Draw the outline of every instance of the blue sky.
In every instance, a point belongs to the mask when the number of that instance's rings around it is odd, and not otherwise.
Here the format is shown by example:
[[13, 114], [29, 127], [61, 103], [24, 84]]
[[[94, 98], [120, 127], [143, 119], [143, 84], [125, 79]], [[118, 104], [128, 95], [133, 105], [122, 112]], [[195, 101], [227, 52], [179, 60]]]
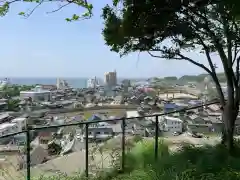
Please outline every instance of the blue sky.
[[[118, 54], [109, 51], [109, 47], [105, 46], [101, 31], [103, 27], [103, 22], [100, 17], [101, 9], [106, 1], [96, 1], [93, 2], [94, 8], [94, 16], [92, 19], [71, 23], [66, 22], [64, 19], [75, 13], [81, 14], [83, 12], [81, 8], [74, 6], [70, 6], [57, 13], [49, 14], [45, 13], [59, 6], [56, 4], [45, 4], [27, 19], [25, 19], [17, 15], [20, 12], [29, 9], [32, 5], [19, 3], [12, 6], [9, 13], [4, 17], [0, 19], [1, 58], [0, 77], [91, 77], [95, 76], [99, 77], [103, 77], [104, 72], [116, 70], [119, 77], [149, 77], [156, 76], [160, 77], [165, 76], [179, 76], [187, 74], [195, 74], [204, 73], [201, 69], [187, 62], [170, 61], [151, 58], [148, 54], [141, 54], [138, 61], [138, 54], [132, 54], [121, 59]], [[206, 62], [205, 57], [193, 54], [189, 55], [197, 60], [201, 61], [205, 64]], [[223, 69], [220, 66], [219, 70]]]

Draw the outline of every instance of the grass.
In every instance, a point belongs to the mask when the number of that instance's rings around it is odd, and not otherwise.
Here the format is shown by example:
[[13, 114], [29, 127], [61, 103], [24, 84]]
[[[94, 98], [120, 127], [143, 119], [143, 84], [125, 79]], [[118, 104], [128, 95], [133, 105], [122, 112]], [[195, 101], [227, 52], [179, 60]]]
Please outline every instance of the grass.
[[[161, 141], [159, 144], [159, 157], [157, 161], [154, 160], [154, 149], [153, 142], [144, 142], [138, 143], [132, 151], [128, 155], [130, 162], [128, 162], [129, 168], [128, 166], [129, 174], [121, 176], [114, 178], [114, 180], [124, 180], [128, 179], [149, 180], [197, 180], [220, 180], [224, 179], [233, 180], [240, 180], [240, 152], [238, 146], [236, 147], [237, 149], [235, 156], [230, 156], [227, 151], [223, 146], [219, 145], [214, 146], [194, 147], [190, 145], [184, 145], [182, 149], [178, 151], [174, 152], [170, 152], [167, 145]], [[131, 166], [132, 163], [135, 166]]]
[[[154, 154], [154, 141], [146, 141], [136, 138], [138, 142], [135, 145], [126, 155], [126, 164], [124, 173], [120, 172], [115, 169], [109, 172], [103, 171], [93, 177], [88, 178], [92, 180], [240, 180], [240, 147], [237, 141], [236, 152], [234, 156], [230, 156], [227, 150], [222, 145], [197, 147], [185, 144], [179, 151], [170, 151], [168, 145], [161, 140], [159, 142], [158, 159], [155, 161]], [[76, 175], [71, 177], [67, 176], [57, 176], [46, 178], [41, 178], [37, 180], [86, 180], [83, 176]]]
[[154, 142], [147, 141], [141, 141], [127, 154], [126, 159], [126, 170], [124, 174], [116, 174], [111, 177], [106, 179], [119, 180], [225, 180], [240, 180], [240, 148], [236, 145], [236, 152], [234, 156], [230, 156], [227, 150], [221, 145], [211, 146], [196, 147], [189, 145], [183, 145], [180, 151], [173, 152], [169, 151], [168, 145], [167, 145], [162, 141], [159, 142], [159, 156], [156, 162], [154, 158]]

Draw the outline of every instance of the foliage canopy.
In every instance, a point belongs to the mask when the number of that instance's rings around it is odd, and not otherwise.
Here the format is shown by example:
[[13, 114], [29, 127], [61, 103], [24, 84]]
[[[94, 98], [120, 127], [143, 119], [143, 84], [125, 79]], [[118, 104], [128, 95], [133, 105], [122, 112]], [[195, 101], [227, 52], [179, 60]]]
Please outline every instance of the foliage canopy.
[[[185, 60], [205, 70], [211, 77], [215, 84], [221, 106], [222, 106], [224, 127], [223, 136], [223, 141], [231, 150], [233, 145], [233, 134], [234, 126], [239, 109], [240, 93], [239, 79], [240, 45], [240, 32], [239, 9], [239, 1], [215, 0], [210, 1], [184, 0], [173, 1], [165, 0], [154, 0], [150, 1], [142, 0], [135, 1], [123, 0], [119, 10], [116, 4], [106, 6], [103, 10], [103, 17], [105, 21], [105, 27], [103, 30], [103, 35], [107, 45], [114, 51], [118, 53], [122, 56], [134, 52], [148, 52], [150, 56], [157, 58], [173, 60]], [[227, 86], [226, 98], [220, 84], [220, 80], [216, 72], [217, 67], [212, 58], [212, 53], [216, 53], [219, 57], [224, 70], [224, 74], [226, 78]], [[187, 52], [192, 52], [201, 54], [205, 54], [209, 66], [207, 66], [201, 62], [191, 58]]]
[[[212, 62], [211, 52], [217, 52], [221, 59], [224, 68], [225, 74], [229, 79], [231, 84], [238, 88], [239, 76], [239, 66], [233, 69], [234, 64], [239, 64], [239, 55], [238, 57], [240, 37], [239, 24], [235, 6], [231, 6], [225, 1], [206, 1], [203, 4], [188, 0], [184, 1], [155, 0], [151, 1], [140, 0], [133, 3], [134, 1], [124, 0], [121, 9], [116, 9], [117, 6], [106, 6], [103, 11], [103, 17], [105, 21], [105, 26], [103, 33], [106, 43], [110, 46], [112, 51], [125, 55], [131, 52], [140, 52], [147, 51], [152, 57], [179, 60], [185, 60], [204, 69], [212, 77], [216, 84], [223, 103], [223, 94], [220, 88], [219, 81], [216, 74], [216, 65]], [[209, 63], [209, 67], [187, 56], [186, 53], [192, 51], [205, 54]]]

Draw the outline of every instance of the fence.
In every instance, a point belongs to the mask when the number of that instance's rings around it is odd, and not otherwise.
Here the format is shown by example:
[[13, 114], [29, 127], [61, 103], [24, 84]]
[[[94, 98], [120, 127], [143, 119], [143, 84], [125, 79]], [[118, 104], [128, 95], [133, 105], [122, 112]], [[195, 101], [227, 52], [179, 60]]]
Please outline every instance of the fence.
[[[17, 135], [17, 134], [24, 133], [26, 134], [26, 168], [27, 172], [26, 176], [27, 180], [31, 180], [31, 153], [30, 155], [31, 149], [31, 131], [37, 131], [44, 130], [52, 128], [58, 128], [74, 126], [85, 126], [85, 176], [88, 177], [89, 175], [89, 127], [90, 125], [99, 123], [104, 122], [110, 122], [114, 120], [112, 119], [107, 119], [109, 120], [98, 120], [92, 121], [82, 122], [52, 126], [46, 126], [33, 128], [29, 127], [24, 131], [10, 134], [3, 136], [0, 137], [1, 138], [5, 138]], [[206, 106], [219, 103], [220, 102], [211, 102], [197, 106], [195, 106], [165, 113], [144, 116], [127, 118], [113, 119], [117, 121], [121, 121], [122, 132], [121, 141], [121, 150], [122, 152], [120, 157], [121, 159], [121, 170], [124, 171], [125, 163], [125, 156], [126, 150], [125, 146], [126, 134], [126, 123], [131, 120], [136, 119], [150, 117], [155, 117], [155, 124], [154, 147], [155, 159], [159, 158], [158, 157], [158, 151], [159, 131], [160, 133], [159, 124], [159, 116], [167, 115], [189, 110], [200, 108], [204, 106]]]

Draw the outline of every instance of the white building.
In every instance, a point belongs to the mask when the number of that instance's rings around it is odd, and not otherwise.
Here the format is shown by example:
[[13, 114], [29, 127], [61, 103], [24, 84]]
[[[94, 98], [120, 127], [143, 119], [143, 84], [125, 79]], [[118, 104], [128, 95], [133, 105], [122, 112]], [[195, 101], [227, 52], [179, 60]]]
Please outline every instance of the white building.
[[69, 89], [69, 85], [68, 84], [65, 80], [58, 78], [57, 81], [56, 85], [58, 90], [62, 90]]
[[0, 124], [0, 137], [8, 134], [14, 133], [18, 131], [18, 127], [16, 123], [2, 123], [4, 124]]
[[87, 88], [95, 88], [100, 85], [99, 84], [99, 83], [97, 79], [96, 80], [96, 76], [94, 79], [88, 79], [87, 84]]
[[21, 117], [17, 118], [16, 118], [12, 120], [12, 124], [13, 123], [17, 124], [18, 130], [16, 131], [20, 131], [19, 132], [25, 129], [26, 127], [27, 122], [27, 118]]
[[50, 101], [52, 96], [51, 95], [51, 91], [45, 90], [42, 89], [41, 86], [36, 86], [33, 90], [29, 91], [21, 91], [20, 94], [20, 98], [23, 100], [27, 98], [31, 98], [33, 102], [34, 101]]
[[171, 132], [171, 133], [176, 132], [182, 132], [183, 125], [181, 124], [183, 123], [181, 119], [180, 121], [180, 119], [175, 117], [165, 116], [164, 118], [164, 122], [165, 130]]
[[127, 110], [126, 115], [127, 118], [138, 117], [140, 116], [138, 112], [139, 111], [128, 111]]

